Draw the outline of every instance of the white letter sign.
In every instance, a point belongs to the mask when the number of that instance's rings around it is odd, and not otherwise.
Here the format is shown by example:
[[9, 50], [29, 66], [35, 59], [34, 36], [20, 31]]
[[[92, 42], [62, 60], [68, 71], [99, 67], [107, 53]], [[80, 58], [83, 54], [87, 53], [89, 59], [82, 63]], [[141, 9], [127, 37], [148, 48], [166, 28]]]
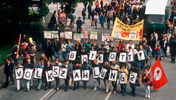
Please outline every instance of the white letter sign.
[[47, 82], [49, 82], [54, 81], [53, 72], [52, 70], [48, 70], [50, 71], [45, 71], [46, 78]]
[[36, 68], [35, 67], [34, 78], [38, 79], [42, 79], [42, 76], [43, 68]]
[[117, 79], [118, 71], [116, 70], [111, 69], [109, 75], [109, 81], [117, 81]]
[[136, 83], [137, 73], [131, 71], [129, 81], [130, 83], [135, 84]]
[[73, 70], [73, 81], [80, 81], [81, 79], [81, 73], [80, 69], [76, 70]]
[[53, 77], [59, 77], [59, 71], [60, 67], [58, 66], [53, 66]]
[[128, 62], [133, 62], [133, 54], [134, 53], [130, 52], [129, 51], [128, 55], [127, 59], [128, 57]]
[[31, 80], [31, 78], [33, 73], [33, 69], [26, 68], [25, 70], [24, 77], [23, 78], [27, 80]]
[[68, 78], [67, 77], [67, 71], [68, 69], [67, 68], [63, 68], [61, 67], [60, 69], [59, 78], [64, 79]]
[[70, 51], [69, 57], [69, 61], [70, 60], [74, 61], [76, 59], [76, 55], [77, 51]]
[[92, 51], [90, 51], [89, 60], [93, 60], [97, 58], [96, 57], [97, 51], [90, 50]]
[[123, 72], [119, 74], [119, 80], [120, 84], [125, 84], [126, 73]]
[[90, 77], [90, 70], [82, 70], [82, 81], [89, 81]]
[[65, 39], [72, 39], [72, 32], [65, 32]]
[[144, 52], [145, 51], [141, 50], [139, 51], [138, 52], [138, 60], [140, 61], [141, 60], [145, 60], [145, 57]]
[[93, 70], [93, 78], [99, 78], [99, 76], [100, 72], [99, 67], [94, 67]]
[[126, 53], [120, 53], [119, 62], [126, 62]]
[[98, 59], [98, 63], [103, 63], [104, 59], [104, 54], [99, 54]]
[[116, 59], [116, 54], [118, 53], [114, 52], [110, 52], [109, 57], [109, 61], [115, 61]]
[[103, 68], [102, 69], [99, 77], [102, 79], [104, 79], [107, 71], [107, 69]]
[[15, 71], [16, 79], [19, 80], [17, 79], [22, 79], [23, 77], [23, 68], [16, 68]]
[[88, 55], [81, 55], [81, 62], [83, 65], [83, 62], [87, 62], [88, 64]]

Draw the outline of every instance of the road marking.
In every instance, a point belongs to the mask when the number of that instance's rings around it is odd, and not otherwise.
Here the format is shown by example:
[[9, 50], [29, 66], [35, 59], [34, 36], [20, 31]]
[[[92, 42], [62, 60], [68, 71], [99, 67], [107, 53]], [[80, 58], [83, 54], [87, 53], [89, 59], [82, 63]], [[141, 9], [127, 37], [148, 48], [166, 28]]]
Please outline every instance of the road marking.
[[49, 91], [40, 99], [38, 100], [43, 100], [47, 95], [51, 93], [54, 89], [52, 89]]
[[105, 100], [108, 100], [110, 96], [112, 93], [112, 91], [110, 91], [106, 97]]

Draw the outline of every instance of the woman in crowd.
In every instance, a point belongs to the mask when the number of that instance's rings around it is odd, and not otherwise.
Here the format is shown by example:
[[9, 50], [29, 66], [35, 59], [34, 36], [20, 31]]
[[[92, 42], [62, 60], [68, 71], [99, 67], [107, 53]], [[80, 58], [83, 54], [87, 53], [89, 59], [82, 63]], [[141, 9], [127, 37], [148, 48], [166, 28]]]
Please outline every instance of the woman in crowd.
[[[44, 66], [43, 64], [42, 66], [42, 60], [39, 60], [38, 65], [37, 63], [36, 68], [42, 68], [43, 70]], [[38, 79], [38, 85], [37, 90], [39, 91], [41, 87], [42, 81], [42, 79]]]

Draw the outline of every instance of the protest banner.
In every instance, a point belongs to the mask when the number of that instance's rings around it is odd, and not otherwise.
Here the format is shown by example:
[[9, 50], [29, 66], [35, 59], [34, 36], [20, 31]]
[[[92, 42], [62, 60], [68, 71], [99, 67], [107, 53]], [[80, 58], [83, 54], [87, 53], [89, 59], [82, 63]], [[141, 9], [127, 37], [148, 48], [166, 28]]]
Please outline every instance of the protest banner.
[[72, 39], [72, 32], [65, 32], [65, 39]]
[[38, 79], [42, 79], [42, 76], [43, 68], [36, 68], [35, 67], [34, 78]]
[[23, 79], [30, 80], [31, 80], [33, 72], [33, 69], [26, 68], [25, 71], [23, 78]]
[[52, 38], [51, 35], [51, 31], [44, 31], [44, 38], [51, 39]]
[[74, 33], [74, 40], [77, 40], [75, 41], [80, 40], [81, 40], [81, 34]]
[[51, 82], [54, 81], [53, 72], [52, 70], [48, 70], [50, 71], [45, 71], [46, 78], [47, 82]]
[[81, 70], [79, 69], [77, 70], [73, 70], [73, 81], [80, 81], [81, 79]]
[[105, 40], [109, 41], [110, 37], [110, 34], [103, 33], [102, 36], [102, 41], [107, 41]]
[[53, 39], [58, 38], [59, 38], [58, 33], [58, 31], [51, 31], [51, 34]]
[[67, 24], [67, 20], [66, 13], [61, 13], [60, 11], [59, 16], [59, 22], [63, 24]]
[[94, 39], [97, 40], [98, 38], [98, 32], [91, 32], [90, 35], [90, 39]]
[[90, 70], [82, 70], [82, 81], [89, 81], [90, 79]]
[[134, 25], [127, 25], [123, 23], [117, 18], [116, 18], [113, 29], [111, 36], [111, 37], [127, 40], [141, 40], [143, 35], [143, 28], [144, 20], [143, 20], [139, 22]]
[[60, 39], [65, 39], [65, 32], [60, 32]]
[[24, 78], [23, 77], [23, 68], [16, 68], [15, 71], [15, 75], [17, 80], [20, 79]]

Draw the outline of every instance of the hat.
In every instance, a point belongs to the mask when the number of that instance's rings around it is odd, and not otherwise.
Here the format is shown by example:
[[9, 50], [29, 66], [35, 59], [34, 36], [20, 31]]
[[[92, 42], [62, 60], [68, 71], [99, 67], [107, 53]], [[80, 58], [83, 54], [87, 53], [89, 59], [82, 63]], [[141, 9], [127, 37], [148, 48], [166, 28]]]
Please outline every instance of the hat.
[[26, 58], [30, 58], [30, 55], [28, 54], [26, 54]]

